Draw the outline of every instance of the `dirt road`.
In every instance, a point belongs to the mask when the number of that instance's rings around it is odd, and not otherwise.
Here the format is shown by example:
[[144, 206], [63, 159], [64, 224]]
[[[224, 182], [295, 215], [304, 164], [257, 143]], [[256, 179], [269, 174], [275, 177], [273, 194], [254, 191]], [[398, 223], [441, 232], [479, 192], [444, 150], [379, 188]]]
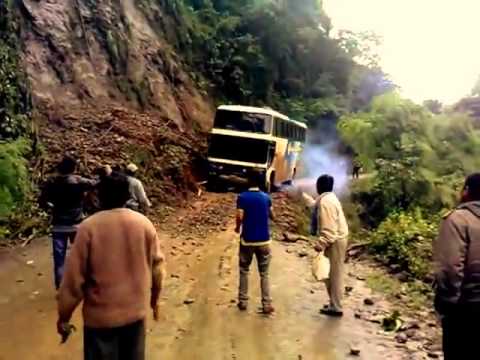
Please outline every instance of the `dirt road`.
[[[397, 344], [390, 335], [383, 335], [378, 324], [357, 319], [354, 315], [368, 291], [363, 282], [349, 276], [349, 285], [354, 289], [347, 299], [347, 313], [343, 319], [332, 319], [321, 316], [317, 311], [326, 301], [326, 295], [322, 285], [312, 281], [307, 260], [298, 256], [298, 246], [274, 242], [273, 247], [272, 291], [277, 312], [272, 318], [256, 313], [259, 302], [257, 271], [251, 273], [251, 304], [248, 312], [240, 314], [235, 305], [237, 278], [237, 237], [226, 224], [218, 225], [218, 232], [211, 228], [192, 234], [186, 229], [196, 216], [205, 212], [205, 202], [177, 214], [178, 223], [164, 227], [161, 233], [168, 257], [169, 276], [161, 305], [163, 312], [160, 323], [149, 322], [147, 359], [186, 359], [205, 360], [236, 359], [240, 360], [267, 359], [311, 359], [334, 360], [348, 358], [352, 346], [361, 350], [360, 358], [368, 360], [387, 359], [422, 359], [426, 357]], [[82, 359], [81, 321], [78, 310], [73, 321], [80, 330], [65, 345], [59, 345], [59, 340], [55, 333], [55, 296], [52, 284], [50, 246], [48, 239], [38, 241], [25, 251], [17, 250], [10, 254], [0, 254], [0, 360], [20, 359], [25, 360]], [[209, 203], [218, 206], [219, 199], [209, 194]]]

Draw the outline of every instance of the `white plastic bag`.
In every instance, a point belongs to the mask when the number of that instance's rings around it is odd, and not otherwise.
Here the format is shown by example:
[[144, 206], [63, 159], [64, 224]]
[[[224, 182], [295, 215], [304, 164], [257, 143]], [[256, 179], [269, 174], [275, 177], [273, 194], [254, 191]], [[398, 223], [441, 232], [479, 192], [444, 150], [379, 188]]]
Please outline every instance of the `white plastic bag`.
[[312, 265], [312, 273], [314, 277], [317, 281], [324, 281], [328, 279], [329, 277], [330, 267], [330, 263], [329, 259], [325, 256], [323, 252], [320, 252], [318, 255], [313, 258]]

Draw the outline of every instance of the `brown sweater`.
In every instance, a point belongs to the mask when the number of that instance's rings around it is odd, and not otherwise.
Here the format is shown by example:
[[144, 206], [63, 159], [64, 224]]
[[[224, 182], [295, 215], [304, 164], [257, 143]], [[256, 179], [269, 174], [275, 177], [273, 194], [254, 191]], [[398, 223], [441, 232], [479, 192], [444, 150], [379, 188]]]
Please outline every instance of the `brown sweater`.
[[126, 325], [146, 317], [152, 294], [160, 290], [162, 285], [164, 257], [160, 248], [160, 243], [153, 225], [145, 216], [128, 209], [115, 209], [98, 213], [84, 221], [80, 226], [72, 249], [67, 260], [65, 272], [58, 296], [58, 306], [60, 319], [67, 322], [76, 308], [83, 299], [83, 314], [85, 326], [95, 328], [110, 328]]

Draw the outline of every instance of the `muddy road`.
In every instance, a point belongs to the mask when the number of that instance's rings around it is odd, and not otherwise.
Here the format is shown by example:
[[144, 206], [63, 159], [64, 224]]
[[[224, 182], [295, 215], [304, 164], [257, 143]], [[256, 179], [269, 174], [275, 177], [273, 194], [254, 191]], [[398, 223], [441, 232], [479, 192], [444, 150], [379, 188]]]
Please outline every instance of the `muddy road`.
[[[308, 259], [298, 255], [305, 245], [288, 245], [278, 242], [273, 242], [273, 258], [271, 275], [272, 293], [277, 313], [269, 318], [256, 312], [260, 303], [257, 271], [252, 268], [250, 280], [251, 298], [249, 311], [244, 313], [238, 311], [235, 304], [237, 284], [237, 261], [238, 240], [230, 220], [233, 208], [233, 195], [207, 195], [162, 224], [158, 224], [168, 258], [168, 276], [161, 303], [162, 313], [161, 322], [148, 322], [147, 359], [178, 359], [219, 360], [316, 359], [329, 360], [348, 359], [352, 347], [360, 349], [360, 359], [373, 360], [388, 359], [425, 359], [425, 353], [397, 343], [392, 335], [384, 334], [376, 323], [359, 319], [355, 314], [363, 306], [363, 299], [370, 294], [355, 265], [350, 265], [348, 284], [353, 290], [346, 300], [347, 312], [343, 319], [330, 319], [319, 314], [318, 310], [328, 301], [322, 284], [313, 282]], [[66, 345], [60, 345], [55, 330], [56, 317], [50, 244], [47, 238], [36, 242], [26, 249], [0, 254], [0, 360], [20, 359], [25, 360], [82, 359], [81, 317], [77, 309], [73, 323], [79, 328]], [[220, 220], [208, 220], [204, 227], [195, 224], [196, 220], [206, 214], [211, 217], [220, 216]], [[215, 213], [211, 212], [212, 207], [219, 210]]]

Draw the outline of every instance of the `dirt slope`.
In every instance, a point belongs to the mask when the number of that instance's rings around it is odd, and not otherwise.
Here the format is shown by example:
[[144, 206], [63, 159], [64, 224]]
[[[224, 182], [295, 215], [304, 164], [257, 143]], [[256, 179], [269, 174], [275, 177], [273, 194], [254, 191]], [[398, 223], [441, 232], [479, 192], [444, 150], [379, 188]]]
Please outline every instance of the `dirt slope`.
[[[172, 120], [182, 128], [190, 128], [194, 122], [207, 129], [212, 120], [212, 105], [206, 95], [197, 89], [181, 59], [171, 48], [160, 29], [153, 29], [144, 14], [153, 11], [153, 1], [120, 0], [95, 1], [87, 0], [19, 0], [18, 5], [21, 16], [23, 49], [23, 63], [31, 85], [34, 102], [37, 108], [51, 111], [66, 110], [86, 104], [123, 104], [135, 108], [154, 109], [162, 116]], [[158, 5], [154, 9], [161, 14], [163, 21], [175, 26], [170, 15], [162, 13], [162, 6]]]

